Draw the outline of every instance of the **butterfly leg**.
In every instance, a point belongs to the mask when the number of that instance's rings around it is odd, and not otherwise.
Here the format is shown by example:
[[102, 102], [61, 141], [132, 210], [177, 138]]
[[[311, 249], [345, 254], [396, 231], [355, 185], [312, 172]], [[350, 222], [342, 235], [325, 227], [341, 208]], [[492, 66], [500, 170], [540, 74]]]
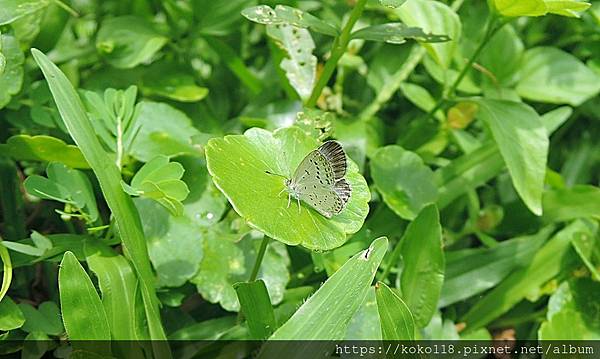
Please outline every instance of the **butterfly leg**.
[[301, 199], [297, 198], [298, 210], [299, 215], [301, 213], [301, 209], [300, 200]]
[[291, 204], [291, 193], [289, 193], [288, 196], [288, 203], [286, 208], [289, 208]]
[[278, 197], [280, 197], [282, 193], [287, 189], [285, 187], [278, 193]]

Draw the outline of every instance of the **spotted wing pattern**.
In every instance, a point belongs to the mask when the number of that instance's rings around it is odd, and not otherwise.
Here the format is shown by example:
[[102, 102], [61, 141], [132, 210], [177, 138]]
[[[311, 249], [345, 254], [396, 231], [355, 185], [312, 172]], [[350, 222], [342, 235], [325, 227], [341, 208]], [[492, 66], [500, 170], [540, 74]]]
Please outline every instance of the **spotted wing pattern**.
[[345, 175], [347, 166], [346, 157], [341, 145], [335, 141], [327, 141], [321, 146], [307, 155], [297, 168], [291, 181], [296, 193], [300, 199], [311, 206], [326, 218], [330, 218], [334, 215], [338, 214], [343, 210], [351, 195], [351, 188], [348, 182], [342, 177]]
[[342, 178], [335, 183], [334, 190], [338, 196], [339, 196], [343, 203], [343, 206], [345, 206], [349, 200], [351, 195], [352, 189], [350, 185], [346, 180], [347, 179]]
[[340, 143], [336, 141], [330, 140], [321, 145], [317, 150], [325, 157], [331, 166], [335, 176], [335, 179], [338, 180], [342, 178], [346, 174], [347, 166], [347, 161], [345, 153]]
[[340, 196], [331, 188], [321, 186], [306, 193], [302, 193], [300, 197], [301, 200], [308, 204], [321, 214], [327, 218], [331, 218], [333, 215], [338, 214], [343, 210], [345, 204]]
[[298, 185], [301, 190], [303, 186], [308, 188], [320, 185], [329, 187], [335, 185], [335, 175], [332, 167], [324, 155], [317, 150], [314, 150], [308, 154], [300, 164], [293, 175], [292, 182]]

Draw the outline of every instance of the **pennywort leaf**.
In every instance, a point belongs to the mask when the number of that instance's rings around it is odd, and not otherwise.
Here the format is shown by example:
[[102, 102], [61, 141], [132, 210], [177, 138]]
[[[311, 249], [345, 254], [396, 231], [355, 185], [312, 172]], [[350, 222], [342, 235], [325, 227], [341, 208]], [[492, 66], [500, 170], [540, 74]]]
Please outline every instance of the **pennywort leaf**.
[[112, 65], [118, 68], [131, 68], [141, 63], [148, 61], [168, 42], [168, 38], [160, 34], [151, 23], [140, 17], [128, 15], [126, 16], [111, 18], [106, 20], [102, 23], [96, 39], [96, 47], [99, 53]]
[[[345, 242], [347, 235], [359, 230], [367, 214], [370, 195], [364, 179], [360, 174], [356, 165], [350, 160], [346, 177], [352, 188], [352, 194], [347, 206], [340, 214], [328, 219], [302, 203], [299, 209], [297, 204], [287, 207], [287, 195], [278, 195], [285, 187], [284, 178], [267, 174], [265, 171], [291, 177], [297, 166], [308, 153], [318, 147], [317, 141], [310, 137], [303, 131], [295, 127], [291, 127], [272, 132], [254, 128], [246, 131], [244, 135], [234, 135], [211, 139], [206, 148], [207, 166], [215, 184], [229, 200], [236, 211], [253, 227], [273, 238], [287, 244], [295, 245], [300, 244], [308, 248], [325, 250], [337, 247]], [[234, 163], [229, 158], [238, 158]]]
[[375, 184], [381, 193], [386, 204], [401, 217], [407, 219], [414, 219], [423, 207], [430, 203], [434, 203], [437, 198], [437, 189], [433, 181], [433, 173], [429, 167], [425, 165], [420, 157], [415, 153], [405, 150], [401, 146], [391, 145], [379, 148], [373, 155], [371, 162], [371, 172]]

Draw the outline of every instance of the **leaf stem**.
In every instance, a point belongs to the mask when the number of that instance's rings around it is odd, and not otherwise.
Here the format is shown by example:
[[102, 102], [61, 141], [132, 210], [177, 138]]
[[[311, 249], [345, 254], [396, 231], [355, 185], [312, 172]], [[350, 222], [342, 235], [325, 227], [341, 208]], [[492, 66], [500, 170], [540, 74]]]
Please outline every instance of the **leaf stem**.
[[[413, 47], [407, 59], [402, 65], [381, 88], [372, 102], [360, 113], [358, 119], [367, 120], [375, 115], [383, 106], [396, 92], [400, 87], [402, 83], [406, 80], [423, 58], [426, 52], [425, 48], [421, 45], [417, 43]], [[458, 11], [465, 0], [456, 0], [451, 4], [451, 10]]]
[[421, 61], [426, 51], [421, 45], [415, 44], [411, 49], [411, 51], [407, 59], [398, 70], [391, 76], [390, 80], [385, 83], [377, 94], [374, 100], [360, 113], [358, 117], [363, 120], [367, 120], [377, 113], [381, 108], [396, 92]]
[[260, 248], [258, 253], [248, 282], [252, 282], [256, 280], [260, 267], [266, 251], [268, 243], [269, 243], [270, 239], [270, 237], [266, 236], [265, 235], [261, 243]]
[[378, 279], [378, 281], [384, 282], [390, 273], [392, 268], [395, 267], [400, 256], [402, 245], [402, 239], [400, 239], [395, 245], [393, 252], [391, 254], [383, 273], [382, 274]]
[[117, 140], [116, 147], [117, 145], [116, 164], [117, 168], [121, 171], [122, 164], [123, 148], [123, 133], [121, 116], [119, 114], [117, 117]]
[[485, 34], [478, 46], [468, 60], [456, 79], [444, 93], [433, 108], [427, 113], [427, 118], [431, 118], [439, 110], [443, 107], [447, 99], [451, 98], [463, 79], [471, 68], [481, 52], [490, 40], [496, 33], [499, 30], [507, 23], [503, 21], [497, 23], [498, 19], [495, 14], [490, 14], [487, 21], [486, 30]]
[[335, 70], [340, 59], [344, 54], [351, 39], [351, 31], [355, 24], [361, 16], [367, 2], [367, 0], [358, 0], [350, 15], [350, 16], [340, 35], [334, 39], [330, 57], [327, 61], [321, 74], [309, 98], [305, 104], [308, 107], [315, 107], [318, 100], [324, 88], [327, 84], [332, 75]]
[[63, 9], [70, 14], [75, 17], [79, 17], [79, 14], [72, 8], [60, 0], [54, 0], [54, 2], [55, 4]]

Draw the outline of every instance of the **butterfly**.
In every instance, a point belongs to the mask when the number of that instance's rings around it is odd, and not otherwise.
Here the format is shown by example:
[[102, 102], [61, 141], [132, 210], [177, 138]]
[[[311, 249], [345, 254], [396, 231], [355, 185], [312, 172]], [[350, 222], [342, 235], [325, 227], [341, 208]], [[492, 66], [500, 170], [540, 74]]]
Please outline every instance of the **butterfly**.
[[[347, 204], [351, 196], [352, 188], [344, 177], [347, 170], [347, 162], [346, 155], [340, 143], [336, 141], [330, 140], [308, 154], [298, 166], [291, 178], [286, 178], [284, 191], [288, 191], [288, 209], [290, 205], [292, 197], [296, 199], [300, 210], [300, 201], [305, 202], [326, 218], [331, 218], [341, 212]], [[266, 171], [269, 175], [273, 173]]]

